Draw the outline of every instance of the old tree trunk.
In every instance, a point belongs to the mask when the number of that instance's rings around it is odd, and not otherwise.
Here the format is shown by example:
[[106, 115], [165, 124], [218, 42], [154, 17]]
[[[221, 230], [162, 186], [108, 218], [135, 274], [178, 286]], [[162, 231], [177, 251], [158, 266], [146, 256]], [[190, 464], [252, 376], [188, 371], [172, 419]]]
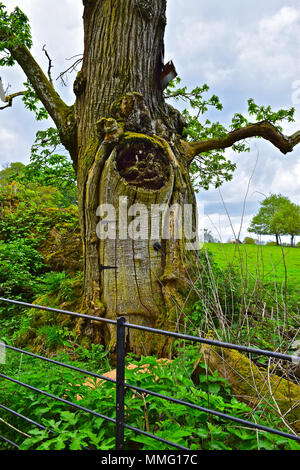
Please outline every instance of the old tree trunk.
[[[89, 313], [114, 319], [122, 314], [133, 323], [171, 328], [179, 320], [187, 289], [185, 267], [186, 253], [182, 241], [171, 236], [174, 230], [172, 212], [170, 216], [170, 240], [162, 240], [162, 232], [151, 234], [151, 206], [155, 204], [192, 204], [195, 208], [195, 201], [180, 140], [183, 124], [179, 114], [164, 102], [161, 80], [163, 65], [163, 41], [166, 22], [166, 0], [157, 0], [138, 2], [124, 0], [114, 1], [85, 1], [84, 19], [85, 47], [82, 69], [75, 82], [74, 89], [77, 97], [75, 115], [78, 131], [77, 168], [79, 192], [79, 207], [85, 254], [85, 298]], [[129, 211], [134, 203], [136, 211], [130, 214], [139, 216], [138, 203], [149, 210], [148, 233], [137, 237], [125, 237], [119, 222], [121, 197]], [[116, 237], [99, 240], [99, 213], [96, 208], [103, 204], [112, 204], [116, 211], [117, 224], [112, 223], [102, 230], [116, 229]], [[131, 330], [129, 341], [130, 348], [138, 352], [149, 352], [151, 343], [139, 334], [137, 338]], [[85, 325], [87, 333], [97, 338], [103, 332], [96, 324]], [[115, 342], [114, 329], [105, 332], [106, 341]], [[154, 249], [159, 242], [161, 249]], [[104, 269], [110, 265], [117, 268]]]
[[[256, 122], [217, 137], [191, 143], [184, 140], [182, 134], [184, 123], [179, 112], [164, 101], [162, 76], [164, 69], [164, 34], [166, 23], [166, 0], [84, 0], [84, 51], [82, 67], [74, 83], [75, 105], [67, 106], [54, 89], [51, 79], [46, 76], [29, 51], [31, 40], [26, 40], [28, 28], [24, 27], [20, 35], [15, 26], [27, 21], [17, 12], [18, 22], [10, 29], [0, 24], [0, 49], [11, 54], [11, 58], [19, 63], [36, 93], [57, 126], [62, 142], [71, 154], [77, 174], [79, 194], [79, 212], [84, 250], [84, 269], [85, 273], [83, 311], [92, 315], [115, 319], [124, 315], [130, 322], [165, 328], [175, 328], [182, 322], [185, 308], [191, 300], [190, 289], [192, 282], [190, 272], [198, 252], [186, 248], [186, 240], [181, 235], [180, 210], [162, 211], [160, 230], [154, 229], [160, 214], [150, 217], [152, 207], [192, 207], [192, 211], [184, 217], [184, 229], [190, 221], [191, 232], [195, 232], [196, 210], [195, 198], [188, 171], [194, 157], [210, 150], [230, 147], [235, 143], [249, 137], [260, 136], [269, 141], [283, 153], [291, 152], [300, 141], [300, 131], [289, 137], [284, 135], [269, 121]], [[166, 345], [131, 331], [127, 342], [131, 350], [144, 354], [155, 350], [163, 354]], [[83, 322], [79, 326], [82, 335], [87, 335], [94, 341], [103, 341], [115, 348], [115, 330], [103, 329], [100, 324]], [[148, 226], [140, 224], [140, 236], [124, 236], [124, 214], [129, 214], [129, 228], [132, 220], [138, 226], [137, 219], [148, 213]], [[116, 209], [111, 221], [104, 209], [109, 203]], [[11, 105], [13, 98], [23, 93], [6, 96], [6, 101]]]

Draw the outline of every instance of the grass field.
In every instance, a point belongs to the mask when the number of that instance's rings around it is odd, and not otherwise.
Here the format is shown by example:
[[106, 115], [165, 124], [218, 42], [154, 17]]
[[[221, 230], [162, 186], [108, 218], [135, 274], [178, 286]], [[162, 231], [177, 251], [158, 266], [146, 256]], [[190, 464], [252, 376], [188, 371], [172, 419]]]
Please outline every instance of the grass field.
[[263, 284], [280, 283], [284, 285], [286, 280], [288, 288], [294, 290], [294, 294], [300, 292], [300, 249], [298, 248], [271, 246], [243, 245], [227, 244], [218, 244], [206, 243], [203, 248], [212, 253], [217, 264], [222, 267], [228, 265], [232, 265], [241, 270], [242, 275], [248, 274], [252, 279], [260, 279]]

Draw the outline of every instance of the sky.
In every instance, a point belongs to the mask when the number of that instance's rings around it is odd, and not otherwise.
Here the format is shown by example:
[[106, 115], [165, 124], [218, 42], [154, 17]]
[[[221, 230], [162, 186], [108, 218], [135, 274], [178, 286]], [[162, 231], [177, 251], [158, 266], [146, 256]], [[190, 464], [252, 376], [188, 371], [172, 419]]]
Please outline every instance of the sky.
[[[252, 97], [258, 105], [271, 105], [274, 110], [295, 107], [296, 123], [284, 124], [284, 133], [291, 134], [300, 128], [300, 0], [200, 0], [168, 0], [168, 21], [165, 40], [166, 60], [172, 59], [183, 84], [192, 87], [206, 83], [210, 86], [210, 92], [219, 96], [224, 106], [223, 112], [215, 112], [210, 117], [228, 125], [236, 111], [247, 115], [247, 100]], [[247, 229], [253, 216], [258, 212], [261, 201], [271, 193], [282, 194], [288, 197], [295, 203], [300, 204], [300, 145], [287, 155], [282, 154], [268, 142], [258, 139], [251, 139], [251, 153], [235, 154], [230, 149], [226, 151], [227, 157], [238, 165], [231, 182], [224, 183], [220, 189], [201, 190], [196, 198], [204, 204], [205, 219], [204, 224], [214, 236], [224, 242], [237, 236], [242, 239], [249, 234]], [[73, 62], [69, 58], [82, 52], [83, 42], [82, 19], [82, 0], [2, 0], [10, 11], [17, 5], [30, 17], [33, 39], [33, 54], [45, 71], [48, 63], [42, 49], [45, 44], [55, 66], [52, 74], [54, 79]], [[0, 112], [0, 165], [15, 161], [28, 162], [35, 133], [52, 125], [51, 121], [37, 122], [31, 112], [25, 109], [20, 98], [16, 98], [12, 107]], [[25, 77], [18, 65], [13, 68], [0, 68], [0, 75], [5, 86], [10, 85], [9, 92], [21, 91]], [[66, 102], [72, 104], [75, 99], [71, 88], [75, 75], [70, 77], [69, 87], [63, 87], [58, 79], [55, 86]], [[266, 241], [273, 237], [262, 237]]]

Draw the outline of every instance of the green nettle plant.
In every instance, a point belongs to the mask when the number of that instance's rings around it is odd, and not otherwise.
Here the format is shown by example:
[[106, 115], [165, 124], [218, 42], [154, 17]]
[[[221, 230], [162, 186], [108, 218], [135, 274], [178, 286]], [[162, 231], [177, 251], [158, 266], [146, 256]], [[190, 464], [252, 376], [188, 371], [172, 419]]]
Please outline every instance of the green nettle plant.
[[[243, 428], [238, 424], [212, 416], [208, 417], [207, 413], [195, 410], [189, 412], [186, 407], [165, 401], [149, 395], [128, 391], [126, 395], [125, 419], [128, 424], [194, 450], [257, 450], [300, 449], [299, 445], [291, 440], [267, 433], [258, 433], [254, 430]], [[17, 442], [23, 450], [60, 450], [65, 449], [78, 450], [86, 448], [107, 450], [115, 448], [115, 425], [97, 417], [91, 416], [81, 411], [67, 409], [65, 405], [27, 390], [16, 389], [14, 384], [5, 381], [1, 394], [5, 404], [45, 426], [46, 431], [22, 424], [22, 434], [18, 434]], [[130, 383], [152, 391], [167, 395], [232, 415], [238, 418], [256, 420], [265, 425], [276, 422], [272, 413], [258, 408], [255, 412], [245, 404], [232, 397], [228, 383], [219, 377], [217, 373], [207, 374], [203, 363], [203, 372], [198, 378], [199, 385], [195, 385], [191, 377], [196, 349], [192, 347], [184, 347], [184, 361], [181, 354], [171, 365], [163, 365], [151, 356], [136, 360], [133, 356], [129, 356], [130, 363], [136, 364], [138, 368], [126, 370], [126, 380]], [[43, 390], [57, 395], [91, 409], [97, 404], [97, 412], [115, 419], [115, 386], [105, 381], [96, 387], [85, 386], [86, 377], [66, 369], [62, 370], [51, 366], [42, 366], [30, 358], [23, 358], [22, 365], [17, 355], [9, 353], [9, 365], [1, 368], [6, 374], [18, 372], [18, 380], [28, 380], [28, 368], [30, 368], [30, 384], [37, 387], [43, 382]], [[161, 450], [172, 447], [125, 429], [126, 449]], [[58, 359], [76, 366], [82, 367], [82, 360], [86, 361], [85, 349], [75, 348], [76, 359], [71, 360], [65, 353], [60, 353]], [[98, 345], [96, 353], [98, 363], [91, 362], [92, 370], [101, 373], [107, 367], [106, 354]], [[5, 427], [7, 436], [16, 439], [16, 431]], [[6, 421], [12, 418], [4, 413], [2, 418]], [[4, 423], [0, 421], [0, 430]], [[183, 352], [178, 344], [178, 350]], [[14, 423], [15, 428], [20, 423]]]

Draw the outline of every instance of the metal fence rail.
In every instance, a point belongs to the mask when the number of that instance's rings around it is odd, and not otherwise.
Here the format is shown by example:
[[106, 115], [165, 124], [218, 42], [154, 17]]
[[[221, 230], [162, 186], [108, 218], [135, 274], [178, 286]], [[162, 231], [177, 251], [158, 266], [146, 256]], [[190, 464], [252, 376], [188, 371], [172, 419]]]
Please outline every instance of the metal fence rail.
[[[23, 307], [49, 311], [75, 317], [116, 325], [117, 333], [117, 353], [116, 380], [67, 364], [21, 349], [6, 345], [7, 349], [30, 356], [36, 359], [48, 362], [60, 367], [67, 368], [114, 384], [116, 388], [116, 420], [95, 411], [22, 382], [13, 378], [0, 373], [0, 377], [21, 386], [82, 411], [101, 418], [108, 422], [114, 423], [116, 430], [115, 440], [116, 444], [116, 450], [123, 450], [125, 441], [124, 430], [128, 429], [180, 450], [190, 450], [185, 447], [125, 423], [125, 397], [126, 389], [130, 389], [181, 405], [216, 416], [223, 419], [235, 422], [253, 429], [271, 433], [300, 442], [300, 437], [295, 435], [271, 428], [246, 420], [178, 399], [135, 386], [125, 381], [126, 335], [126, 328], [154, 333], [188, 341], [237, 350], [243, 352], [294, 362], [300, 362], [300, 357], [245, 346], [222, 342], [194, 336], [127, 323], [124, 317], [113, 320], [37, 305], [27, 303], [4, 298], [0, 298], [0, 302], [18, 305]], [[52, 434], [55, 432], [1, 404], [0, 409], [10, 413], [31, 424]], [[0, 439], [14, 447], [19, 448], [17, 444], [0, 435]]]

